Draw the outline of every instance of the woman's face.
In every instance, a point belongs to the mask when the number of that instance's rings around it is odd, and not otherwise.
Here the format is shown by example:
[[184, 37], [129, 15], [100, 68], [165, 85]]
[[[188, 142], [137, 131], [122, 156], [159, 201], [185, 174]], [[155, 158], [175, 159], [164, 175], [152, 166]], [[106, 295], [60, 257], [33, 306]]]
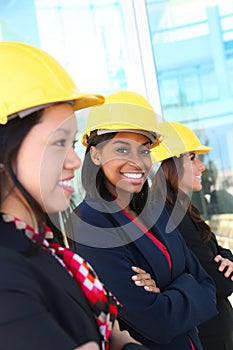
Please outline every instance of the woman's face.
[[182, 158], [183, 162], [183, 175], [181, 179], [180, 178], [179, 186], [185, 193], [193, 191], [200, 191], [202, 187], [201, 181], [201, 177], [202, 173], [205, 169], [205, 166], [197, 156], [198, 155], [194, 152], [189, 152], [184, 154]]
[[75, 152], [73, 146], [77, 129], [77, 123], [71, 106], [67, 103], [62, 103], [46, 108], [39, 123], [33, 127], [24, 140], [18, 154], [16, 166], [16, 172], [19, 180], [30, 194], [34, 197], [46, 212], [50, 213], [65, 210], [68, 206], [70, 197], [74, 190], [72, 182], [75, 170], [80, 167], [81, 161]]
[[100, 148], [92, 146], [90, 151], [91, 153], [92, 161], [97, 165], [101, 166], [107, 180], [106, 187], [113, 195], [118, 196], [120, 192], [137, 193], [141, 191], [143, 185], [146, 180], [152, 164], [150, 154], [150, 143], [147, 137], [141, 134], [129, 132], [118, 132], [112, 139], [108, 141]]

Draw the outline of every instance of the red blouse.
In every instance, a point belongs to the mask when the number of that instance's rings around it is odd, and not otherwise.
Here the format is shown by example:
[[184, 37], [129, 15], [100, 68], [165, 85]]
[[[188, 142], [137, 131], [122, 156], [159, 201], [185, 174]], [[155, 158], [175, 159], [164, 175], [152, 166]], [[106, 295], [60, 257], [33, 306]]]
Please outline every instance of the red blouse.
[[150, 238], [153, 242], [162, 252], [165, 256], [168, 262], [169, 267], [171, 272], [172, 268], [172, 264], [170, 255], [166, 246], [160, 241], [155, 237], [151, 231], [152, 230], [147, 231], [145, 227], [144, 227], [139, 223], [129, 214], [124, 210], [121, 211], [132, 221]]

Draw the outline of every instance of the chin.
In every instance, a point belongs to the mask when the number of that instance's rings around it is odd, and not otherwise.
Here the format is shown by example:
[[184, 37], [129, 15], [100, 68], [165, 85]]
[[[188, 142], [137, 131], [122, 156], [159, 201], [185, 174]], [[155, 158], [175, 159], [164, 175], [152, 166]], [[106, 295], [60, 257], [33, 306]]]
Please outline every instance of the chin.
[[201, 190], [202, 188], [202, 186], [197, 186], [193, 188], [193, 192], [197, 192]]
[[56, 203], [56, 205], [55, 207], [53, 202], [53, 205], [47, 205], [45, 209], [45, 212], [49, 214], [56, 213], [64, 211], [69, 208], [69, 203], [67, 202], [63, 203]]

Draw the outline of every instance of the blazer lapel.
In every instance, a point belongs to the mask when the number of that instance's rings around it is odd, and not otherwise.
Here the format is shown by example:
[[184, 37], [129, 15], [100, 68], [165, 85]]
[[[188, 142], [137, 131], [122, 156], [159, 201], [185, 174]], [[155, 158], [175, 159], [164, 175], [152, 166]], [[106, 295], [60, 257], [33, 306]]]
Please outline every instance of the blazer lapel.
[[[120, 234], [126, 236], [128, 243], [133, 243], [137, 248], [140, 252], [143, 257], [151, 268], [152, 275], [156, 275], [157, 281], [160, 281], [161, 285], [165, 285], [169, 282], [171, 277], [171, 273], [168, 262], [166, 257], [159, 247], [141, 230], [139, 226], [130, 220], [122, 211], [118, 211], [113, 214], [115, 220], [117, 224], [117, 226], [121, 227]], [[144, 213], [142, 218], [144, 222], [148, 224], [148, 230], [151, 230], [157, 239], [167, 247], [168, 244], [166, 239], [164, 239], [163, 228], [162, 222], [165, 223], [164, 221], [165, 217], [159, 217], [156, 223], [153, 222], [151, 215], [147, 212], [147, 217]], [[142, 268], [144, 266], [138, 266]], [[158, 269], [155, 267], [158, 266]], [[161, 269], [161, 265], [163, 266]]]

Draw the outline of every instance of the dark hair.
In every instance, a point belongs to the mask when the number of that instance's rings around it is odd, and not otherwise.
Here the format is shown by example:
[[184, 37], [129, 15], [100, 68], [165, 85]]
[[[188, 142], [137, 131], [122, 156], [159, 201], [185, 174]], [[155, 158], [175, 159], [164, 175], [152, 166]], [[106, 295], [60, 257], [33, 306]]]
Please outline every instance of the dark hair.
[[10, 121], [5, 125], [0, 125], [0, 161], [4, 166], [5, 170], [1, 172], [0, 194], [1, 204], [4, 200], [2, 192], [2, 189], [4, 185], [4, 181], [6, 180], [5, 173], [6, 172], [11, 179], [13, 184], [11, 191], [15, 188], [17, 188], [26, 200], [28, 206], [28, 210], [31, 210], [35, 216], [37, 221], [39, 232], [38, 245], [44, 237], [45, 231], [45, 216], [43, 211], [40, 205], [31, 195], [25, 188], [18, 179], [17, 174], [17, 170], [14, 170], [14, 166], [16, 163], [17, 157], [22, 143], [29, 132], [34, 126], [40, 122], [43, 110], [39, 110], [21, 119], [17, 117]]
[[[101, 198], [107, 200], [112, 200], [112, 194], [108, 190], [106, 186], [106, 178], [101, 166], [98, 166], [94, 164], [91, 158], [90, 153], [91, 146], [99, 148], [103, 147], [104, 141], [108, 141], [112, 139], [117, 133], [108, 133], [101, 135], [97, 135], [96, 131], [93, 131], [88, 141], [88, 147], [87, 147], [83, 163], [81, 175], [82, 184], [87, 195], [88, 195], [92, 198], [97, 199]], [[130, 204], [130, 208], [138, 214], [140, 214], [144, 207], [147, 202], [148, 196], [148, 182], [146, 181], [143, 186], [139, 193], [134, 193], [131, 200]]]
[[199, 210], [192, 203], [188, 195], [179, 189], [179, 182], [182, 177], [184, 172], [183, 163], [183, 157], [178, 157], [180, 158], [175, 157], [164, 160], [161, 165], [159, 169], [153, 179], [153, 182], [151, 190], [151, 194], [152, 200], [156, 200], [156, 197], [163, 198], [164, 201], [174, 207], [177, 201], [186, 209], [188, 214], [194, 222], [196, 222], [200, 228], [202, 232], [202, 237], [204, 241], [209, 241], [211, 234], [211, 229], [201, 217]]

